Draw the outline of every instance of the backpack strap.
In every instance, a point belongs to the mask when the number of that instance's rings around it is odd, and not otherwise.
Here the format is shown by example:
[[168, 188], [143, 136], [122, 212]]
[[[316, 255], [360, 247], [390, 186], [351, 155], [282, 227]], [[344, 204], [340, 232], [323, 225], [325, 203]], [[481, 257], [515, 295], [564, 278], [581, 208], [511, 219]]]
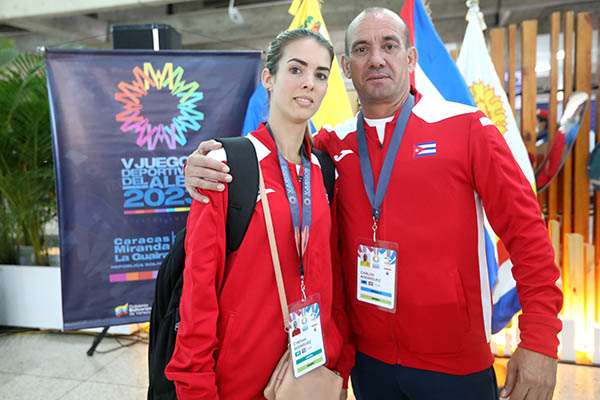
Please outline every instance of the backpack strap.
[[312, 147], [312, 153], [318, 158], [321, 168], [321, 173], [322, 171], [324, 185], [326, 189], [330, 205], [333, 200], [334, 189], [335, 183], [335, 166], [331, 158], [327, 153]]
[[256, 151], [251, 141], [245, 137], [217, 138], [216, 140], [222, 143], [227, 155], [227, 161], [233, 180], [228, 186], [228, 204], [226, 226], [226, 255], [238, 249], [245, 235], [255, 208], [258, 188], [258, 172]]

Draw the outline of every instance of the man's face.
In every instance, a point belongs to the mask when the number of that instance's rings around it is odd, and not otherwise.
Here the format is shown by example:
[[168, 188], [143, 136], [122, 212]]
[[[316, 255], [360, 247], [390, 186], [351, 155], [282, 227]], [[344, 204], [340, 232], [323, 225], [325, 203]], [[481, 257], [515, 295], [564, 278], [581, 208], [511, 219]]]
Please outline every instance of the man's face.
[[365, 15], [354, 27], [350, 29], [348, 37], [350, 54], [342, 57], [342, 61], [344, 72], [347, 78], [351, 78], [363, 105], [382, 103], [393, 103], [406, 96], [410, 88], [410, 73], [415, 69], [417, 54], [413, 47], [408, 48], [404, 42], [404, 32], [406, 28], [400, 19], [382, 12], [374, 12]]

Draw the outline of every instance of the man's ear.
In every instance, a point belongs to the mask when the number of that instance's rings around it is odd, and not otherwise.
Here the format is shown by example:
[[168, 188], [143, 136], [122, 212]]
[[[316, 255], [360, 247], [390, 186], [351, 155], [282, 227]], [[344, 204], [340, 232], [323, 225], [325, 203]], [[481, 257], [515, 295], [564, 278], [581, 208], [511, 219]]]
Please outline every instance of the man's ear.
[[264, 68], [261, 75], [261, 81], [266, 91], [268, 92], [272, 89], [274, 81], [274, 77], [267, 68]]
[[408, 67], [409, 73], [412, 73], [415, 69], [417, 64], [417, 60], [418, 56], [417, 51], [415, 47], [410, 47], [407, 52], [408, 60]]
[[341, 58], [341, 62], [343, 71], [346, 78], [351, 79], [351, 73], [350, 62], [349, 57], [344, 54], [343, 54]]

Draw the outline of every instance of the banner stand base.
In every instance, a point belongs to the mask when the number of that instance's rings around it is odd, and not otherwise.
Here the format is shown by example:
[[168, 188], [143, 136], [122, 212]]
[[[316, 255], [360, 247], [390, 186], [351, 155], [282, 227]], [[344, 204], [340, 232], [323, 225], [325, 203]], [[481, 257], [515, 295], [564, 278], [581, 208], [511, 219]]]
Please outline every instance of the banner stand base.
[[105, 337], [110, 327], [111, 326], [105, 326], [101, 332], [95, 337], [91, 347], [88, 349], [87, 354], [88, 356], [92, 356], [96, 348], [104, 337]]

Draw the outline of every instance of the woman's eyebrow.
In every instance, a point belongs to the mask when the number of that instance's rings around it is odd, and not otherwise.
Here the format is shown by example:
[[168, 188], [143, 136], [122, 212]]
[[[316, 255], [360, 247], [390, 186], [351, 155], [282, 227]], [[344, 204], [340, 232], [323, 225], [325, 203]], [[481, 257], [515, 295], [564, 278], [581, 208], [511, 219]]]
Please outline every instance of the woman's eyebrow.
[[[296, 62], [304, 66], [308, 66], [308, 63], [305, 61], [301, 59], [297, 58], [292, 58], [287, 61], [287, 63], [294, 62]], [[319, 70], [323, 70], [330, 71], [330, 68], [325, 66], [320, 66], [315, 69]]]
[[308, 66], [308, 63], [305, 61], [298, 58], [292, 58], [288, 60], [287, 63], [293, 62], [297, 62], [304, 66]]

